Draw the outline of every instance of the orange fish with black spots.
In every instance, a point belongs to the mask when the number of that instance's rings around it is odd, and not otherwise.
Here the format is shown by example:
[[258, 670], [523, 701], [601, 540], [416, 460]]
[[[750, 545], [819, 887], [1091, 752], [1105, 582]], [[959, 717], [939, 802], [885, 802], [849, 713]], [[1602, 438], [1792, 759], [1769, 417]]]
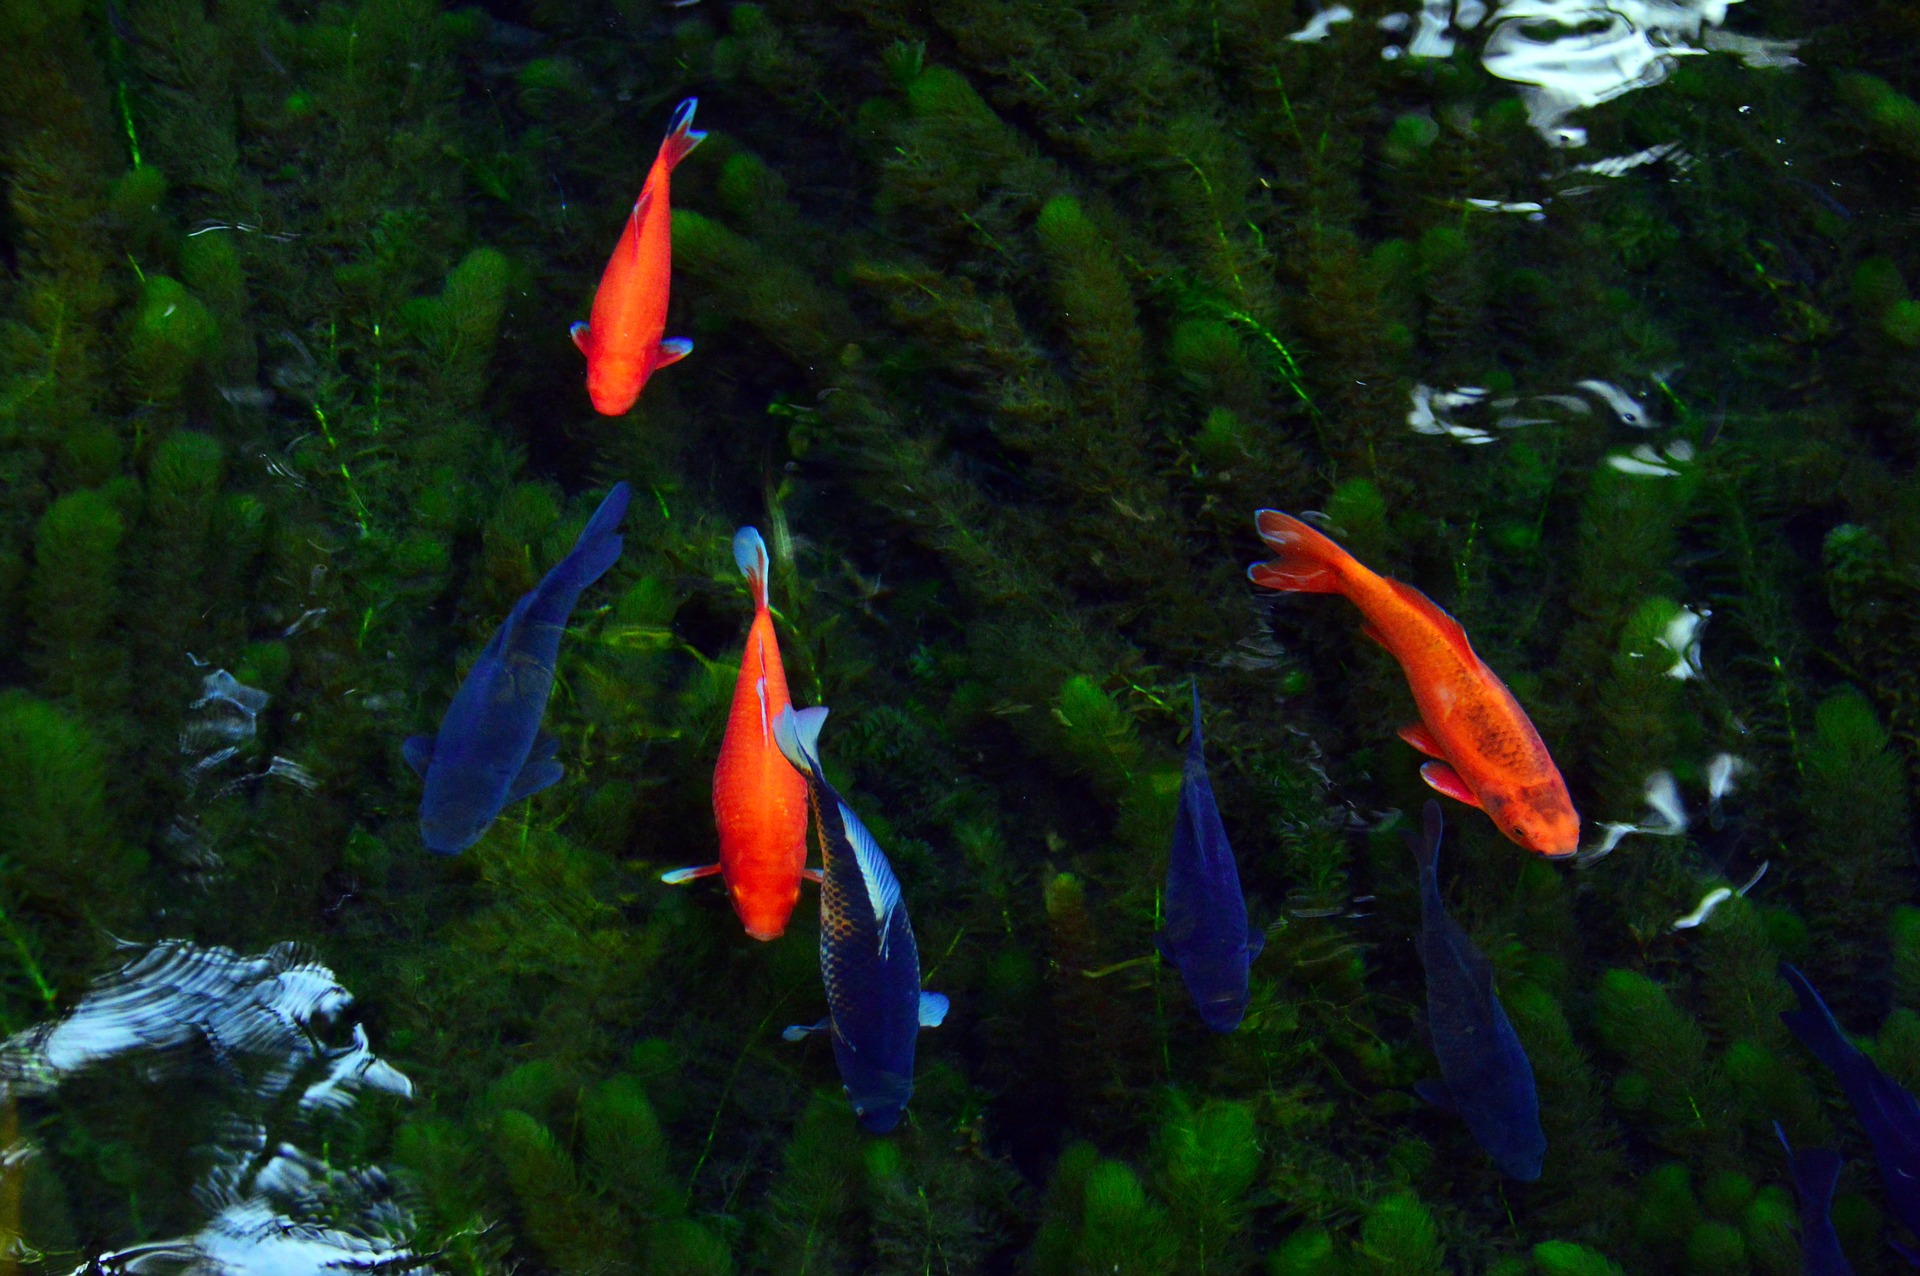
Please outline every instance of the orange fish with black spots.
[[587, 385], [594, 408], [603, 415], [622, 415], [631, 408], [653, 371], [682, 359], [693, 350], [690, 338], [664, 338], [671, 277], [670, 176], [675, 166], [707, 135], [691, 128], [698, 99], [688, 98], [679, 105], [595, 295], [590, 321], [572, 324], [572, 339], [588, 361]]
[[1254, 584], [1280, 591], [1342, 594], [1357, 606], [1365, 618], [1364, 633], [1387, 650], [1402, 666], [1421, 718], [1398, 732], [1402, 739], [1433, 759], [1421, 768], [1422, 777], [1436, 792], [1485, 810], [1505, 836], [1527, 850], [1550, 857], [1571, 855], [1578, 847], [1580, 823], [1561, 774], [1526, 713], [1499, 677], [1475, 654], [1460, 624], [1416, 589], [1371, 571], [1323, 534], [1288, 514], [1266, 509], [1256, 513], [1256, 529], [1278, 558], [1248, 568]]
[[719, 863], [663, 873], [662, 880], [675, 885], [718, 873], [724, 877], [733, 906], [749, 935], [763, 941], [780, 937], [799, 898], [802, 879], [820, 881], [820, 871], [805, 869], [808, 798], [807, 780], [785, 759], [774, 739], [773, 721], [791, 703], [769, 605], [769, 560], [764, 542], [757, 530], [749, 526], [736, 533], [733, 544], [735, 560], [748, 581], [755, 608], [714, 777], [713, 806], [720, 847]]

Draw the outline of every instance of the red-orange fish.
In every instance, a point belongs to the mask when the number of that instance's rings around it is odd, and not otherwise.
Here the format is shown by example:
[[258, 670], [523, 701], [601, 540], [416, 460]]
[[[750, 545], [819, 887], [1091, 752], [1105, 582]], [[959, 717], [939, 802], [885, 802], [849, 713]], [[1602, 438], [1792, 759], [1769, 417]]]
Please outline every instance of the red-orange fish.
[[1422, 778], [1439, 793], [1486, 810], [1505, 836], [1526, 849], [1547, 856], [1566, 856], [1578, 849], [1579, 819], [1560, 773], [1524, 710], [1496, 674], [1474, 653], [1461, 625], [1416, 589], [1372, 572], [1320, 532], [1286, 513], [1266, 509], [1255, 514], [1258, 533], [1279, 558], [1248, 568], [1253, 583], [1275, 590], [1343, 594], [1366, 616], [1363, 632], [1396, 658], [1407, 678], [1422, 720], [1400, 730], [1400, 737], [1435, 760], [1422, 766]]
[[589, 322], [575, 322], [571, 330], [574, 342], [588, 360], [587, 386], [594, 408], [603, 415], [621, 415], [631, 408], [653, 371], [684, 358], [693, 349], [690, 338], [663, 338], [668, 305], [671, 269], [670, 173], [707, 134], [690, 128], [698, 100], [688, 97], [678, 108], [596, 292]]
[[720, 844], [720, 863], [665, 873], [662, 880], [674, 885], [717, 873], [723, 874], [735, 909], [750, 936], [764, 941], [780, 937], [799, 896], [801, 879], [820, 880], [819, 870], [805, 870], [808, 793], [807, 780], [784, 758], [774, 739], [772, 721], [790, 702], [768, 600], [768, 556], [760, 533], [748, 526], [734, 537], [734, 558], [749, 582], [756, 607], [714, 776], [713, 806]]

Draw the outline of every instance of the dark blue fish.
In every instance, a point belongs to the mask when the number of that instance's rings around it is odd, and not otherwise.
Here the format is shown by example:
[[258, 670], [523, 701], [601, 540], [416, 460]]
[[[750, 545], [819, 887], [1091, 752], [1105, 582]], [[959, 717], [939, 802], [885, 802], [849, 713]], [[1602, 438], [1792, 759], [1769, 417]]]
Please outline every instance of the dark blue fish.
[[1437, 858], [1443, 828], [1439, 804], [1430, 801], [1425, 805], [1423, 837], [1407, 836], [1419, 864], [1422, 916], [1419, 950], [1427, 976], [1429, 1030], [1442, 1078], [1418, 1084], [1415, 1091], [1435, 1105], [1460, 1114], [1476, 1141], [1507, 1177], [1530, 1182], [1539, 1179], [1546, 1147], [1532, 1068], [1496, 994], [1490, 963], [1446, 912], [1437, 879]]
[[814, 1027], [789, 1027], [783, 1035], [790, 1041], [822, 1028], [828, 1030], [843, 1084], [862, 1127], [877, 1135], [894, 1129], [911, 1095], [917, 1032], [940, 1023], [949, 1009], [946, 996], [921, 990], [917, 948], [897, 879], [877, 843], [825, 777], [818, 758], [818, 735], [828, 712], [823, 706], [796, 711], [789, 706], [775, 718], [773, 735], [784, 756], [809, 781], [824, 867], [821, 891], [820, 957], [830, 1016]]
[[1847, 1039], [1816, 990], [1794, 966], [1783, 963], [1778, 970], [1799, 998], [1800, 1009], [1782, 1012], [1781, 1018], [1800, 1042], [1833, 1072], [1872, 1145], [1889, 1205], [1897, 1218], [1911, 1230], [1920, 1233], [1920, 1104]]
[[1193, 722], [1168, 865], [1164, 904], [1166, 923], [1154, 938], [1161, 957], [1178, 968], [1189, 993], [1205, 1024], [1215, 1032], [1230, 1033], [1240, 1024], [1248, 1001], [1248, 966], [1264, 947], [1264, 931], [1249, 933], [1247, 912], [1235, 860], [1218, 812], [1204, 758], [1197, 682], [1193, 689]]
[[406, 760], [426, 783], [419, 817], [422, 838], [429, 851], [452, 856], [475, 844], [503, 809], [559, 781], [564, 769], [554, 758], [557, 742], [539, 731], [552, 686], [560, 641], [580, 594], [618, 560], [624, 542], [616, 533], [632, 495], [628, 483], [620, 482], [610, 491], [566, 557], [518, 602], [483, 651], [455, 695], [435, 737], [411, 736], [402, 747]]
[[1787, 1154], [1800, 1210], [1800, 1240], [1806, 1276], [1852, 1276], [1852, 1268], [1844, 1254], [1831, 1218], [1831, 1205], [1843, 1160], [1836, 1150], [1825, 1148], [1794, 1150], [1779, 1123], [1774, 1122], [1775, 1132]]

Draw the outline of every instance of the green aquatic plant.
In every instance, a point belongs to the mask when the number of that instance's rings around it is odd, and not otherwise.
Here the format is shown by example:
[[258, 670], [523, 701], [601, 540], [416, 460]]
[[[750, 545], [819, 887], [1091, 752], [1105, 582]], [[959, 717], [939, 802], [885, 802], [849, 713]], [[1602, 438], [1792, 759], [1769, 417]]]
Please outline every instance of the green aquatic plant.
[[122, 924], [139, 907], [138, 884], [146, 858], [116, 827], [108, 804], [107, 755], [91, 729], [77, 714], [17, 689], [0, 692], [0, 879], [7, 893], [0, 924], [6, 943], [0, 954], [0, 969], [8, 969], [9, 1014], [19, 1014], [25, 1001], [51, 1003], [56, 991], [71, 991], [84, 983], [111, 942], [107, 928]]
[[512, 267], [505, 254], [491, 248], [474, 248], [449, 273], [439, 296], [416, 299], [402, 312], [418, 334], [436, 374], [435, 390], [450, 400], [448, 406], [456, 410], [472, 407], [486, 387], [486, 368], [493, 355], [511, 281]]
[[116, 707], [126, 689], [127, 659], [114, 628], [121, 596], [122, 549], [126, 520], [120, 507], [105, 490], [82, 490], [62, 497], [48, 508], [35, 530], [33, 566], [27, 602], [37, 663], [44, 688], [73, 703], [96, 711]]
[[1837, 83], [1840, 98], [1862, 117], [1870, 133], [1887, 148], [1910, 160], [1920, 159], [1920, 104], [1879, 77], [1862, 72], [1850, 72], [1839, 76]]
[[1804, 800], [1810, 833], [1795, 850], [1807, 882], [1806, 907], [1815, 945], [1814, 970], [1832, 972], [1840, 986], [1858, 988], [1864, 978], [1878, 981], [1885, 976], [1884, 902], [1899, 895], [1900, 873], [1910, 857], [1900, 848], [1909, 831], [1909, 802], [1900, 759], [1890, 748], [1890, 738], [1865, 696], [1846, 688], [1818, 704], [1808, 751]]
[[218, 324], [208, 307], [179, 281], [159, 273], [145, 276], [128, 335], [127, 367], [131, 392], [150, 403], [168, 405], [181, 396], [189, 376], [200, 367], [219, 341]]
[[1706, 1036], [1698, 1024], [1674, 1003], [1666, 989], [1640, 973], [1615, 968], [1602, 974], [1595, 996], [1595, 1028], [1608, 1049], [1631, 1067], [1615, 1083], [1615, 1103], [1643, 1114], [1659, 1144], [1673, 1152], [1690, 1153], [1722, 1146], [1731, 1104], [1724, 1076], [1709, 1054]]
[[1048, 1218], [1034, 1247], [1032, 1269], [1036, 1276], [1092, 1276], [1096, 1273], [1146, 1274], [1170, 1269], [1180, 1253], [1180, 1238], [1164, 1206], [1150, 1199], [1137, 1174], [1124, 1163], [1101, 1159], [1091, 1146], [1082, 1144], [1068, 1150], [1060, 1159], [1048, 1197]]
[[1447, 1269], [1446, 1256], [1433, 1215], [1413, 1192], [1401, 1192], [1385, 1198], [1371, 1206], [1361, 1224], [1359, 1243], [1356, 1251], [1357, 1269], [1362, 1272], [1405, 1273], [1409, 1276], [1438, 1276]]
[[1585, 1246], [1565, 1241], [1548, 1241], [1535, 1245], [1532, 1251], [1532, 1259], [1541, 1276], [1622, 1276], [1622, 1268], [1598, 1252]]
[[1253, 1108], [1243, 1103], [1214, 1101], [1194, 1110], [1178, 1099], [1158, 1135], [1156, 1184], [1182, 1240], [1179, 1269], [1199, 1273], [1237, 1270], [1243, 1265], [1232, 1258], [1248, 1207], [1247, 1197], [1263, 1161]]
[[1669, 767], [1698, 748], [1697, 739], [1689, 738], [1684, 682], [1673, 675], [1675, 669], [1690, 673], [1684, 639], [1679, 652], [1672, 649], [1670, 637], [1683, 610], [1672, 600], [1655, 596], [1640, 604], [1627, 620], [1611, 664], [1611, 677], [1597, 695], [1597, 743], [1592, 762], [1603, 778], [1602, 800], [1607, 810], [1633, 811], [1650, 772]]

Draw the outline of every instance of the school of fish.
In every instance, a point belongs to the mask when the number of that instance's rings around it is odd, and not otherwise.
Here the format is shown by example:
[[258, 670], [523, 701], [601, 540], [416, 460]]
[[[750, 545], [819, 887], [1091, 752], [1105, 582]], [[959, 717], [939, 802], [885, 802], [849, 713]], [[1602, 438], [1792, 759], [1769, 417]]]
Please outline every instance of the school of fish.
[[[715, 862], [661, 874], [672, 885], [720, 875], [738, 920], [753, 939], [772, 942], [784, 933], [807, 880], [820, 883], [819, 953], [827, 1017], [782, 1034], [793, 1042], [824, 1032], [858, 1122], [876, 1135], [894, 1129], [911, 1099], [918, 1032], [945, 1020], [949, 999], [922, 988], [919, 955], [901, 884], [883, 850], [822, 769], [818, 742], [827, 709], [792, 705], [774, 621], [769, 553], [757, 529], [745, 526], [733, 538], [733, 557], [746, 582], [752, 616], [714, 773]], [[1531, 853], [1562, 860], [1578, 850], [1581, 824], [1562, 775], [1523, 707], [1472, 647], [1461, 625], [1417, 589], [1372, 571], [1307, 522], [1276, 510], [1257, 511], [1254, 528], [1275, 557], [1247, 569], [1253, 584], [1275, 592], [1343, 594], [1363, 615], [1362, 633], [1400, 663], [1418, 716], [1397, 734], [1427, 758], [1419, 774], [1438, 793], [1484, 811], [1503, 836]], [[428, 851], [453, 856], [477, 844], [504, 809], [560, 781], [559, 744], [541, 730], [565, 628], [582, 594], [618, 561], [631, 489], [624, 481], [611, 487], [569, 553], [514, 605], [463, 679], [434, 736], [410, 736], [401, 751], [423, 782], [419, 829]], [[1440, 1076], [1414, 1088], [1435, 1107], [1455, 1114], [1497, 1170], [1518, 1182], [1539, 1180], [1548, 1158], [1532, 1064], [1498, 997], [1493, 967], [1447, 910], [1438, 875], [1442, 811], [1428, 801], [1421, 830], [1407, 837], [1415, 855], [1421, 924], [1414, 943], [1427, 980], [1427, 1027]], [[1229, 1034], [1260, 1009], [1250, 977], [1267, 935], [1252, 923], [1205, 759], [1200, 688], [1194, 682], [1187, 751], [1162, 891], [1163, 923], [1152, 937], [1161, 959], [1177, 970], [1202, 1025]], [[671, 278], [670, 174], [700, 141], [691, 97], [679, 105], [599, 284], [589, 322], [573, 325], [594, 409], [613, 416], [630, 410], [653, 372], [687, 356], [691, 341], [664, 337]], [[1920, 1103], [1847, 1039], [1813, 986], [1792, 965], [1780, 968], [1800, 1005], [1780, 1017], [1811, 1054], [1833, 1072], [1869, 1139], [1895, 1215], [1920, 1235]], [[1842, 1159], [1830, 1148], [1795, 1149], [1778, 1133], [1801, 1210], [1803, 1263], [1816, 1276], [1850, 1271], [1829, 1214]], [[821, 868], [806, 867], [808, 823], [815, 829]]]

